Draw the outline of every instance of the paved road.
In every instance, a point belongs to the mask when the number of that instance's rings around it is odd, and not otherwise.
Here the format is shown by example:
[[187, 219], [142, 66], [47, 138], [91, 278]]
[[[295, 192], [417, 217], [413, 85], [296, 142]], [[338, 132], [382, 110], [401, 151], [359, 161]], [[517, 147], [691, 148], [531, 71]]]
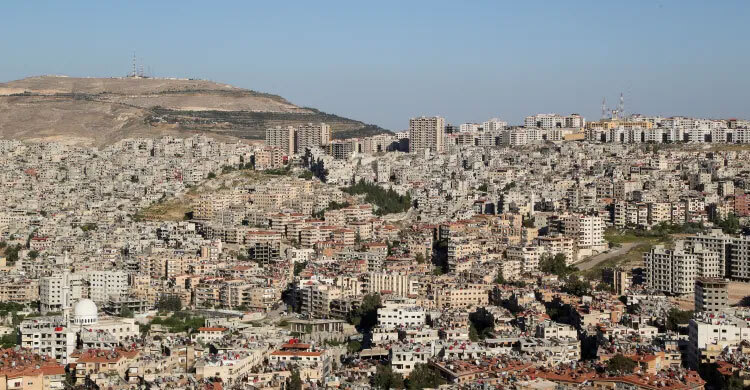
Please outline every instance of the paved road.
[[621, 247], [614, 250], [596, 255], [585, 259], [581, 262], [574, 264], [579, 270], [584, 271], [594, 267], [598, 264], [611, 258], [626, 254], [628, 252], [634, 247], [638, 245], [638, 243], [623, 243]]

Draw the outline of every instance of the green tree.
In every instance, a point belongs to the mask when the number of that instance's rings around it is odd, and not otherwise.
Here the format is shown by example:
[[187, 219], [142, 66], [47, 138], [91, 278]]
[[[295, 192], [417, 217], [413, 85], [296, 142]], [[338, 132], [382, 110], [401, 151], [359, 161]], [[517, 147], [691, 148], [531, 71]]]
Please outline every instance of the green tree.
[[607, 362], [606, 371], [610, 373], [628, 374], [633, 372], [637, 366], [637, 362], [620, 354], [618, 354], [611, 358]]
[[535, 226], [535, 217], [531, 216], [529, 217], [524, 219], [522, 223], [523, 227], [530, 228], [534, 228]]
[[21, 244], [17, 244], [15, 245], [11, 245], [6, 247], [5, 250], [5, 254], [6, 260], [8, 265], [14, 265], [19, 259], [19, 251], [23, 248]]
[[477, 338], [482, 339], [486, 338], [490, 332], [494, 331], [494, 316], [488, 311], [485, 308], [481, 307], [474, 312], [469, 314], [470, 328], [470, 337], [471, 335], [471, 329], [473, 326]]
[[562, 277], [566, 276], [576, 271], [575, 267], [569, 267], [566, 263], [566, 256], [562, 253], [557, 253], [554, 257], [546, 255], [540, 260], [539, 267], [541, 271], [550, 274], [556, 275]]
[[18, 335], [17, 330], [14, 329], [11, 333], [6, 334], [1, 337], [0, 338], [0, 347], [3, 348], [12, 348], [18, 345], [18, 340], [19, 336]]
[[182, 307], [182, 303], [179, 297], [175, 295], [165, 294], [160, 296], [159, 300], [157, 302], [157, 309], [161, 311], [171, 311], [176, 312], [180, 311]]
[[592, 288], [589, 282], [581, 279], [574, 275], [572, 275], [567, 278], [562, 288], [563, 291], [569, 294], [577, 296], [581, 296], [589, 294]]
[[383, 365], [377, 365], [376, 371], [371, 380], [371, 385], [378, 389], [404, 389], [404, 380], [402, 375], [397, 373], [393, 372], [391, 367]]
[[359, 352], [362, 348], [361, 344], [358, 340], [352, 340], [347, 343], [347, 351], [350, 353], [354, 353]]
[[295, 369], [296, 370], [293, 370], [289, 379], [288, 389], [291, 390], [301, 390], [302, 388], [302, 381], [300, 375], [299, 370]]
[[363, 179], [353, 185], [345, 188], [342, 190], [351, 195], [365, 195], [365, 201], [377, 206], [376, 214], [381, 215], [408, 211], [411, 206], [411, 198], [409, 194], [404, 195], [400, 195], [392, 189], [387, 190], [375, 184], [365, 182]]
[[349, 322], [364, 331], [369, 331], [377, 322], [377, 309], [381, 307], [381, 298], [379, 294], [368, 294], [364, 296], [361, 304], [349, 313], [348, 318]]
[[417, 363], [406, 382], [408, 389], [413, 389], [436, 388], [446, 383], [446, 381], [442, 378], [437, 370], [427, 364]]
[[120, 317], [127, 318], [133, 318], [134, 316], [134, 314], [130, 308], [126, 307], [125, 307], [121, 310], [120, 315]]
[[475, 326], [472, 322], [469, 325], [469, 337], [470, 341], [474, 342], [478, 342], [480, 339], [479, 335]]
[[416, 262], [420, 264], [424, 263], [426, 260], [425, 255], [421, 253], [417, 253], [415, 257]]
[[667, 314], [666, 329], [673, 331], [677, 331], [680, 324], [688, 324], [689, 320], [693, 318], [693, 311], [685, 311], [675, 308], [671, 308]]
[[307, 266], [307, 262], [297, 262], [294, 264], [294, 268], [293, 272], [295, 276], [298, 276]]
[[721, 227], [724, 233], [731, 234], [736, 234], [740, 231], [741, 227], [739, 219], [734, 213], [730, 213], [726, 219], [717, 219], [716, 224]]
[[217, 175], [213, 172], [209, 172], [207, 176], [208, 179], [214, 179], [216, 176]]
[[743, 390], [747, 388], [744, 384], [744, 380], [736, 373], [729, 378], [729, 379], [726, 384], [726, 389], [731, 390]]

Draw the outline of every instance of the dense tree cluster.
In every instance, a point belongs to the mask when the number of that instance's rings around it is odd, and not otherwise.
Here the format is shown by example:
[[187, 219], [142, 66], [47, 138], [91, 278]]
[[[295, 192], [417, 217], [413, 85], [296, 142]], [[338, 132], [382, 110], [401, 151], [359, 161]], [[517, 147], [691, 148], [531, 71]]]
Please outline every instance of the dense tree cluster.
[[620, 354], [618, 354], [611, 358], [607, 362], [606, 371], [610, 373], [617, 374], [628, 374], [633, 372], [637, 366], [637, 362]]
[[470, 328], [469, 338], [473, 341], [477, 341], [486, 338], [494, 329], [494, 316], [484, 308], [479, 308], [474, 312], [469, 314]]
[[182, 303], [179, 297], [175, 295], [168, 295], [166, 294], [161, 296], [157, 302], [156, 308], [160, 311], [170, 311], [177, 312], [182, 309]]
[[19, 251], [24, 248], [21, 244], [7, 245], [3, 242], [0, 248], [4, 248], [4, 254], [6, 261], [8, 265], [14, 265], [18, 261], [19, 257]]
[[587, 281], [580, 278], [574, 275], [570, 275], [566, 280], [562, 288], [562, 290], [566, 293], [580, 297], [591, 293], [592, 288], [591, 283]]
[[345, 188], [342, 191], [352, 195], [365, 195], [365, 201], [369, 203], [373, 204], [377, 207], [376, 214], [381, 215], [404, 212], [409, 210], [411, 206], [411, 197], [407, 194], [402, 196], [392, 189], [387, 190], [375, 184], [365, 182], [363, 179], [353, 185]]
[[359, 329], [367, 331], [377, 324], [377, 309], [382, 307], [380, 294], [369, 294], [364, 296], [361, 304], [349, 313], [348, 318], [349, 322], [359, 328]]
[[379, 389], [404, 389], [404, 379], [402, 375], [394, 372], [390, 366], [383, 365], [379, 365], [376, 370], [376, 372], [373, 376], [371, 380], [371, 384], [374, 388]]
[[441, 385], [445, 384], [446, 382], [440, 375], [440, 373], [433, 367], [427, 364], [417, 363], [406, 381], [406, 388], [415, 390], [429, 388], [437, 388]]
[[666, 329], [673, 331], [677, 331], [680, 324], [688, 324], [689, 320], [693, 318], [693, 311], [685, 311], [675, 308], [671, 308], [667, 314]]
[[566, 263], [566, 257], [563, 253], [559, 253], [554, 256], [545, 255], [541, 259], [539, 263], [540, 270], [543, 272], [563, 277], [571, 274], [577, 270], [575, 267], [568, 266]]
[[722, 229], [724, 233], [731, 234], [736, 234], [740, 232], [741, 228], [740, 220], [735, 214], [731, 213], [727, 217], [726, 219], [716, 218], [714, 221], [715, 224]]

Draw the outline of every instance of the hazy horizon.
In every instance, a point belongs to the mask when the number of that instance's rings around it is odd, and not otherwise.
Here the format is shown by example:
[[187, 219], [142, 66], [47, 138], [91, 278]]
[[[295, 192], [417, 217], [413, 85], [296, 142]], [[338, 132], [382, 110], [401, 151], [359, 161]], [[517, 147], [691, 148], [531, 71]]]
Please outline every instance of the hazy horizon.
[[441, 115], [450, 123], [479, 122], [495, 116], [517, 125], [528, 115], [547, 112], [580, 113], [590, 120], [599, 119], [602, 96], [612, 107], [622, 91], [625, 95], [626, 112], [668, 116], [679, 115], [719, 118], [750, 117], [750, 80], [745, 71], [750, 62], [746, 47], [750, 33], [744, 27], [750, 4], [736, 0], [712, 4], [693, 1], [636, 2], [609, 4], [586, 0], [572, 3], [426, 2], [359, 4], [346, 2], [263, 4], [230, 3], [210, 4], [178, 2], [110, 4], [82, 3], [6, 4], [1, 32], [6, 38], [0, 45], [5, 57], [0, 64], [0, 79], [7, 81], [47, 74], [87, 77], [119, 77], [129, 73], [134, 50], [145, 71], [157, 77], [199, 78], [280, 95], [293, 103], [374, 124], [396, 131], [407, 128], [410, 116]]

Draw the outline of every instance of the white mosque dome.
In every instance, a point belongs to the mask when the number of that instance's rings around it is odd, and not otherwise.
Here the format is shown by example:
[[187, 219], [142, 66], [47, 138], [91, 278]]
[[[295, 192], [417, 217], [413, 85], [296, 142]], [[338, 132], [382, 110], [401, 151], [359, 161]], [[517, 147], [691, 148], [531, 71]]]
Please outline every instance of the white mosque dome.
[[95, 324], [98, 320], [98, 309], [96, 305], [92, 300], [88, 299], [82, 299], [77, 301], [73, 309], [73, 323], [79, 325]]

